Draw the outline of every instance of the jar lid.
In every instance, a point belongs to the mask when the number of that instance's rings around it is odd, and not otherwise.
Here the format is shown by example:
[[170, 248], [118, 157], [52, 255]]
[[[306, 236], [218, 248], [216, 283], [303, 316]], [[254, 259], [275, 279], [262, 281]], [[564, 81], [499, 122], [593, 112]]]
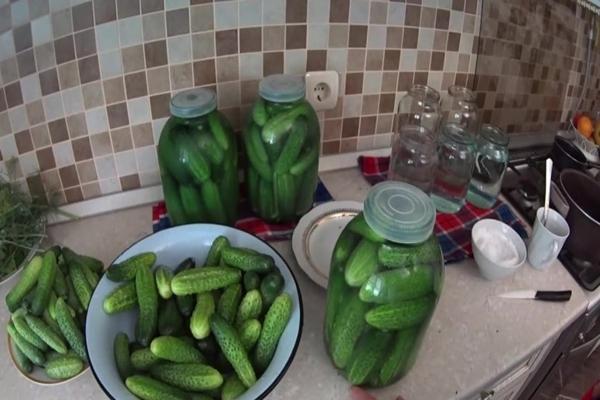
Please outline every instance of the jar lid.
[[387, 239], [394, 242], [408, 244], [422, 243], [432, 234], [435, 222], [435, 209], [432, 201], [427, 194], [415, 186], [403, 182], [387, 181], [378, 184], [370, 190], [364, 204], [364, 214], [366, 222], [375, 232]]
[[276, 102], [289, 102], [296, 101], [305, 97], [305, 84], [303, 78], [299, 76], [284, 74], [277, 74], [275, 75], [271, 75], [261, 80], [259, 87], [259, 93], [261, 97], [269, 101]]
[[509, 142], [509, 137], [499, 128], [493, 125], [486, 124], [482, 126], [480, 131], [480, 135], [490, 141], [496, 144], [503, 146], [507, 146]]
[[195, 118], [207, 114], [216, 108], [216, 95], [214, 91], [206, 88], [195, 88], [178, 93], [170, 100], [170, 113], [174, 116], [182, 118]]

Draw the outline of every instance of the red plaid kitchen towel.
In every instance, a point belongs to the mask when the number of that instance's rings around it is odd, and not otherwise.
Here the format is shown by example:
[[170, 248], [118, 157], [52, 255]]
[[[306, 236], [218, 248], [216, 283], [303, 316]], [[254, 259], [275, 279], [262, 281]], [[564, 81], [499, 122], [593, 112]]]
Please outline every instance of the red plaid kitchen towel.
[[[515, 215], [507, 204], [501, 200], [497, 200], [496, 204], [490, 209], [481, 209], [468, 203], [457, 213], [453, 214], [437, 213], [436, 218], [435, 232], [438, 238], [443, 251], [445, 263], [458, 262], [472, 256], [471, 236], [470, 232], [473, 225], [478, 221], [485, 218], [491, 218], [499, 220], [511, 226], [521, 237], [526, 238], [527, 234], [524, 226], [520, 219]], [[366, 180], [373, 185], [386, 179], [389, 165], [389, 157], [382, 157], [360, 156], [358, 162], [361, 171]]]
[[[265, 240], [285, 240], [290, 239], [297, 222], [281, 224], [270, 224], [253, 214], [247, 201], [242, 198], [240, 204], [239, 217], [235, 224], [236, 228], [246, 231]], [[167, 214], [166, 206], [164, 202], [159, 202], [153, 206], [152, 210], [153, 230], [155, 232], [170, 227], [171, 224]], [[314, 205], [326, 202], [332, 200], [332, 196], [320, 180], [315, 192]], [[243, 183], [241, 187], [243, 190]]]

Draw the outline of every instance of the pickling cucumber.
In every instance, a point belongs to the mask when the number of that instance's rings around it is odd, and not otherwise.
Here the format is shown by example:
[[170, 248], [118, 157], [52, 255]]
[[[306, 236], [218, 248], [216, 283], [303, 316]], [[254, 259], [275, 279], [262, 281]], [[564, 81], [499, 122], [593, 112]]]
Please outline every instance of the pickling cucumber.
[[171, 284], [171, 288], [174, 294], [179, 296], [182, 295], [200, 293], [222, 288], [241, 281], [241, 273], [239, 269], [224, 267], [204, 267], [200, 268], [189, 269], [178, 273], [173, 277]]
[[156, 261], [156, 254], [152, 252], [144, 252], [133, 256], [119, 263], [111, 265], [106, 272], [106, 276], [110, 281], [119, 282], [131, 280], [135, 279], [137, 268], [142, 268], [151, 269]]
[[290, 295], [286, 293], [282, 293], [277, 297], [269, 308], [264, 318], [263, 325], [259, 339], [256, 345], [254, 356], [255, 365], [258, 370], [265, 371], [272, 359], [278, 344], [280, 338], [292, 314], [293, 304]]
[[274, 261], [272, 257], [268, 255], [259, 253], [252, 253], [245, 249], [229, 246], [222, 251], [222, 256], [227, 265], [238, 268], [244, 271], [253, 271], [263, 273], [271, 271], [274, 267]]
[[372, 275], [368, 279], [361, 287], [359, 294], [360, 299], [366, 302], [382, 304], [390, 303], [418, 298], [433, 292], [434, 272], [429, 266], [415, 265], [411, 267], [394, 269], [381, 272]]
[[136, 273], [135, 282], [136, 292], [138, 301], [139, 311], [138, 319], [136, 327], [136, 340], [143, 346], [147, 346], [155, 335], [157, 330], [158, 320], [158, 296], [154, 276], [152, 272], [146, 268], [142, 267], [137, 269]]
[[109, 315], [132, 309], [138, 305], [136, 288], [135, 286], [135, 282], [131, 281], [121, 285], [113, 290], [103, 301], [103, 310]]
[[384, 330], [398, 330], [410, 328], [420, 324], [430, 316], [435, 306], [435, 299], [431, 296], [427, 296], [416, 299], [391, 304], [387, 304], [375, 307], [366, 313], [365, 319], [368, 324], [376, 328]]
[[11, 313], [17, 310], [23, 298], [33, 289], [36, 284], [43, 265], [43, 258], [39, 255], [32, 258], [24, 269], [18, 282], [7, 294], [5, 300], [8, 308]]
[[369, 279], [378, 269], [377, 261], [377, 254], [378, 244], [366, 239], [362, 239], [354, 249], [351, 254], [346, 264], [345, 273], [345, 280], [348, 285], [354, 287], [359, 287]]

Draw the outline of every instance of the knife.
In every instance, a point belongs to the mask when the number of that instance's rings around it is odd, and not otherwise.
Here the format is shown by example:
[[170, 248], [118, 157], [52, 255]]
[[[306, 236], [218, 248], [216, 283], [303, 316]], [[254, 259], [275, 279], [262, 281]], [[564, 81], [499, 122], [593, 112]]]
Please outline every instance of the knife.
[[504, 293], [498, 296], [502, 298], [519, 299], [531, 299], [536, 300], [558, 302], [565, 301], [569, 301], [572, 294], [572, 290], [558, 291], [546, 291], [524, 290], [516, 291]]

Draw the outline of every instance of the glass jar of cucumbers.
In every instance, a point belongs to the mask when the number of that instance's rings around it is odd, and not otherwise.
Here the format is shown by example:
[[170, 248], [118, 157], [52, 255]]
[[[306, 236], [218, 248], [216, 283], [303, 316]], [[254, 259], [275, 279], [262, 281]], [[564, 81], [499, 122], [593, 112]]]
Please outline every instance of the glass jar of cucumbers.
[[387, 386], [403, 377], [413, 365], [425, 331], [438, 300], [443, 284], [443, 260], [441, 250], [433, 230], [435, 219], [435, 209], [431, 200], [425, 193], [416, 187], [406, 183], [387, 181], [374, 186], [370, 191], [364, 204], [364, 211], [351, 220], [342, 232], [333, 251], [328, 284], [325, 327], [326, 348], [334, 364], [351, 384], [378, 387]]
[[170, 220], [173, 225], [200, 222], [207, 222], [232, 225], [236, 219], [239, 194], [239, 187], [237, 169], [237, 145], [230, 125], [223, 115], [216, 110], [216, 94], [208, 89], [201, 88], [184, 91], [174, 96], [170, 103], [171, 116], [166, 123], [161, 133], [158, 148], [158, 155], [165, 201]]
[[253, 211], [262, 218], [271, 222], [286, 222], [295, 220], [311, 208], [317, 183], [320, 137], [319, 123], [315, 112], [311, 106], [304, 98], [305, 86], [301, 77], [289, 75], [273, 75], [263, 79], [259, 86], [260, 97], [254, 105], [247, 123], [244, 139], [248, 161], [247, 176], [249, 200]]

